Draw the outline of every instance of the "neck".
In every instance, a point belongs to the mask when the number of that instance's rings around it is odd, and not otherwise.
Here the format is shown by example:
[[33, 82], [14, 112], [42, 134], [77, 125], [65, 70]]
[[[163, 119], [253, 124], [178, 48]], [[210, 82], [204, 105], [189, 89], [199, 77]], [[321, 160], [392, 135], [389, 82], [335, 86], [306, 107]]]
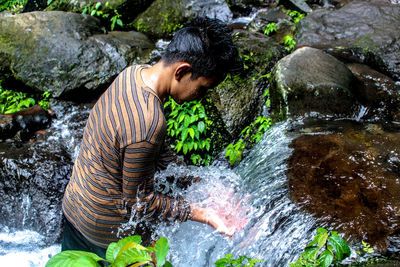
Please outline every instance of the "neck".
[[159, 62], [154, 65], [148, 68], [144, 68], [142, 71], [142, 78], [144, 83], [148, 86], [153, 89], [162, 102], [165, 102], [169, 95], [170, 91], [171, 83], [170, 79], [167, 78], [171, 76], [172, 69], [169, 67], [165, 67], [162, 62]]

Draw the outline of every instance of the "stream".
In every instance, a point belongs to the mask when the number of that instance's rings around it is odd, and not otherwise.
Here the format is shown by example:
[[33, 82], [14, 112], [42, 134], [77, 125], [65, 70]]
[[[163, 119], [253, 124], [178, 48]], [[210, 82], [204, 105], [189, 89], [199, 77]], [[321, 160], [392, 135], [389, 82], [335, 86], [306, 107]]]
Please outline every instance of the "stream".
[[[190, 202], [205, 206], [210, 205], [214, 202], [231, 200], [232, 204], [225, 212], [230, 210], [243, 220], [245, 227], [232, 238], [221, 235], [206, 225], [190, 221], [180, 224], [160, 224], [155, 226], [154, 238], [164, 236], [168, 238], [171, 247], [168, 258], [173, 265], [178, 267], [193, 266], [214, 266], [214, 262], [226, 254], [241, 255], [264, 260], [257, 266], [288, 266], [289, 262], [294, 262], [305, 246], [315, 234], [316, 227], [330, 227], [318, 222], [308, 212], [290, 200], [286, 171], [288, 159], [292, 152], [289, 145], [300, 133], [290, 130], [292, 126], [287, 123], [280, 123], [269, 129], [262, 140], [255, 146], [238, 166], [232, 169], [227, 166], [225, 162], [217, 161], [211, 166], [202, 167], [170, 165], [166, 170], [156, 174], [157, 186], [162, 190], [173, 190], [182, 195]], [[10, 207], [10, 214], [17, 213], [19, 221], [7, 220], [0, 221], [0, 262], [12, 266], [44, 266], [48, 259], [60, 251], [59, 240], [48, 240], [48, 236], [59, 232], [60, 209], [56, 207], [49, 210], [45, 201], [39, 200], [44, 206], [42, 211], [31, 203], [37, 203], [37, 193], [27, 191], [13, 197], [13, 201], [20, 204], [18, 208]], [[76, 107], [63, 103], [57, 103], [53, 107], [58, 116], [44, 138], [39, 137], [31, 149], [46, 146], [54, 153], [66, 150], [72, 159], [76, 157], [83, 126], [90, 108], [86, 106]], [[185, 191], [180, 191], [165, 181], [168, 176], [177, 176], [185, 174], [203, 178], [200, 182], [194, 184]], [[46, 217], [55, 217], [51, 221], [40, 226], [36, 218], [46, 211]], [[394, 245], [389, 247], [394, 251], [398, 251], [399, 241], [394, 237]], [[352, 259], [356, 253], [352, 248]], [[8, 163], [13, 162], [8, 158]]]

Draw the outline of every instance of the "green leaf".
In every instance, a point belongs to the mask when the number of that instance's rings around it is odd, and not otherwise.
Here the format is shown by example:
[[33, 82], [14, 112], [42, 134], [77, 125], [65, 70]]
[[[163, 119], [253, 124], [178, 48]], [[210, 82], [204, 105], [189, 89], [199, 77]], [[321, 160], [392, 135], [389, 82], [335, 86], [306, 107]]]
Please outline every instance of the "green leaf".
[[322, 234], [318, 241], [318, 247], [321, 248], [325, 245], [328, 238], [328, 233], [324, 233], [326, 234]]
[[328, 250], [325, 250], [320, 254], [319, 259], [319, 266], [323, 267], [327, 267], [330, 266], [333, 261], [334, 256], [332, 252]]
[[96, 266], [94, 267], [101, 266], [96, 262], [98, 261], [105, 260], [100, 257], [94, 253], [88, 252], [71, 250], [67, 250], [59, 253], [54, 256], [46, 263], [46, 267], [66, 266], [83, 267], [89, 267]]
[[189, 128], [188, 130], [189, 134], [190, 135], [193, 140], [195, 136], [195, 132], [193, 128]]
[[168, 241], [165, 237], [160, 237], [162, 238], [158, 239], [155, 245], [156, 251], [156, 256], [157, 266], [162, 266], [164, 263], [170, 247]]
[[142, 240], [141, 241], [141, 236], [137, 235], [133, 235], [125, 238], [118, 241], [116, 246], [114, 247], [113, 258], [116, 259], [118, 254], [119, 254], [121, 250], [125, 245], [129, 243], [133, 243], [140, 244]]
[[117, 19], [117, 24], [121, 27], [123, 27], [123, 23], [121, 19]]
[[200, 133], [203, 133], [205, 130], [205, 123], [202, 121], [200, 121], [197, 126]]
[[329, 232], [325, 229], [323, 228], [318, 228], [317, 231], [317, 233], [324, 234]]
[[184, 128], [182, 132], [181, 139], [181, 140], [183, 143], [186, 139], [188, 135], [189, 131], [189, 129], [188, 128]]
[[111, 242], [113, 243], [110, 243], [107, 249], [106, 254], [106, 260], [111, 261], [109, 262], [113, 262], [115, 258], [114, 257], [114, 251], [117, 245], [117, 243], [115, 242]]
[[329, 241], [330, 243], [333, 247], [335, 251], [335, 254], [339, 262], [340, 261], [341, 261], [349, 256], [351, 252], [349, 247], [347, 243], [341, 238], [337, 235], [337, 233], [332, 231], [332, 235], [329, 237]]
[[171, 263], [168, 261], [167, 260], [163, 266], [164, 267], [173, 267]]
[[101, 2], [97, 2], [95, 6], [95, 8], [96, 10], [100, 8], [101, 6]]
[[315, 261], [317, 259], [318, 253], [320, 248], [318, 247], [307, 247], [303, 253], [302, 252], [302, 257], [306, 260], [310, 260]]
[[120, 266], [127, 266], [133, 264], [133, 263], [142, 262], [146, 263], [151, 261], [152, 260], [150, 255], [148, 254], [146, 250], [144, 250], [136, 248], [129, 248], [118, 255], [113, 264], [113, 265]]

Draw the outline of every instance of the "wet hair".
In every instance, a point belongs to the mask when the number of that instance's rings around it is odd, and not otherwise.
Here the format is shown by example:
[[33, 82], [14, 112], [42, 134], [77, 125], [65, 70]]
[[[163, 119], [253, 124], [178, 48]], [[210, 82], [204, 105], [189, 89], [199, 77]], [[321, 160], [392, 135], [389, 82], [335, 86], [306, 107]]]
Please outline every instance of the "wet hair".
[[203, 18], [195, 18], [183, 28], [176, 32], [164, 53], [161, 60], [167, 65], [177, 62], [186, 62], [191, 64], [191, 69], [192, 79], [196, 79], [199, 77], [215, 77], [222, 81], [228, 73], [237, 73], [244, 67], [238, 54], [237, 46], [233, 43], [231, 31], [223, 22], [217, 19]]

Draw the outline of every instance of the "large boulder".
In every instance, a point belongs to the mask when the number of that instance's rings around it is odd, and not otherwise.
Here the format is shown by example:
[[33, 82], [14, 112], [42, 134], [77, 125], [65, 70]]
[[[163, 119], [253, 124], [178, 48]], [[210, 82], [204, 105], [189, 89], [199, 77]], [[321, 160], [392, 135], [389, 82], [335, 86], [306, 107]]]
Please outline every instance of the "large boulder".
[[230, 22], [233, 16], [225, 0], [210, 1], [206, 0], [155, 0], [147, 10], [136, 17], [133, 23], [134, 27], [139, 31], [143, 32], [155, 38], [168, 38], [187, 21], [197, 16], [205, 16], [211, 18], [216, 18], [221, 20], [224, 22]]
[[347, 61], [366, 64], [398, 81], [400, 80], [400, 36], [399, 32], [400, 24], [400, 5], [391, 4], [389, 1], [354, 1], [335, 11], [327, 10], [319, 10], [312, 13], [298, 23], [296, 40], [298, 46], [310, 46], [328, 51], [335, 56]]
[[25, 13], [0, 19], [0, 80], [15, 80], [35, 90], [51, 92], [54, 97], [59, 97], [66, 94], [75, 95], [77, 89], [80, 95], [107, 85], [120, 72], [138, 58], [146, 58], [154, 46], [152, 42], [143, 34], [135, 32], [113, 32], [106, 35], [97, 18], [86, 15], [58, 11], [44, 12], [38, 12]]
[[251, 33], [247, 31], [238, 31], [235, 35], [236, 37], [235, 42], [238, 46], [240, 54], [244, 62], [244, 73], [234, 76], [220, 84], [212, 93], [212, 99], [220, 113], [225, 124], [230, 134], [234, 136], [238, 136], [242, 129], [253, 121], [256, 116], [260, 115], [265, 104], [265, 99], [263, 96], [268, 87], [268, 79], [265, 78], [274, 65], [286, 52], [284, 48], [263, 34], [255, 33]]
[[337, 122], [336, 126], [331, 123], [326, 126], [326, 121], [313, 124], [302, 130], [313, 134], [305, 134], [294, 140], [290, 146], [294, 150], [288, 160], [287, 176], [291, 198], [315, 216], [320, 224], [328, 224], [350, 237], [366, 241], [380, 250], [384, 250], [387, 246], [389, 236], [398, 236], [400, 228], [400, 203], [398, 195], [400, 188], [399, 176], [400, 172], [400, 133], [391, 129], [387, 130], [376, 124], [363, 125], [349, 122]]
[[314, 48], [307, 47], [303, 47], [280, 60], [275, 66], [272, 72], [271, 79], [271, 114], [275, 121], [285, 119], [289, 116], [314, 115], [345, 117], [352, 116], [358, 108], [352, 91], [355, 87], [357, 80], [350, 70], [341, 62], [332, 56]]

